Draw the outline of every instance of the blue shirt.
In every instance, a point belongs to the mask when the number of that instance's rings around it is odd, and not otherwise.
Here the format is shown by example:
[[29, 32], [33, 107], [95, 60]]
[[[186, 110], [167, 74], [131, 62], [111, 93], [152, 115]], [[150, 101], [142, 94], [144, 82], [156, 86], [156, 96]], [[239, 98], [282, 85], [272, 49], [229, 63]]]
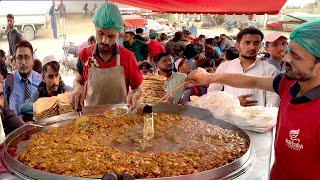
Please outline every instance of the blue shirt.
[[285, 71], [285, 69], [281, 66], [283, 65], [281, 62], [281, 64], [275, 60], [270, 57], [270, 58], [265, 61], [267, 62], [275, 67], [278, 71], [278, 73], [284, 73]]
[[[20, 75], [18, 71], [13, 71], [13, 79], [12, 92], [11, 92], [9, 101], [10, 109], [14, 111], [17, 115], [20, 115], [19, 108], [25, 101], [25, 86]], [[42, 80], [42, 78], [40, 74], [34, 71], [32, 71], [30, 76], [28, 78], [29, 89], [31, 94], [34, 94], [37, 90], [38, 86]], [[7, 100], [7, 96], [5, 91], [4, 95]], [[4, 82], [4, 86], [6, 83], [7, 82]]]
[[197, 35], [197, 28], [195, 26], [191, 26], [189, 29], [192, 35], [196, 37]]

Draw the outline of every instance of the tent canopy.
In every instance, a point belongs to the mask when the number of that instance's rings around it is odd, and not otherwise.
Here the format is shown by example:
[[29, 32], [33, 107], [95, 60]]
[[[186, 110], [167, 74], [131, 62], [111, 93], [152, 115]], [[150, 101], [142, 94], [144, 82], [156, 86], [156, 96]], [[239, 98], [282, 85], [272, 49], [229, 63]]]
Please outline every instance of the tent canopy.
[[150, 10], [154, 12], [171, 13], [179, 13], [216, 14], [267, 14], [278, 14], [280, 10], [283, 6], [287, 0], [262, 0], [264, 1], [256, 0], [142, 0], [112, 0], [115, 2], [132, 6]]

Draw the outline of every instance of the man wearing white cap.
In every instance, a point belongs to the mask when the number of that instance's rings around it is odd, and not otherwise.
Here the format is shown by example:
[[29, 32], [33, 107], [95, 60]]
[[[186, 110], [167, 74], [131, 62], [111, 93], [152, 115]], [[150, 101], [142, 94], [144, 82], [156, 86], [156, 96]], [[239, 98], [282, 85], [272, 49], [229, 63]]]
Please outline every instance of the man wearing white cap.
[[272, 65], [280, 72], [284, 71], [283, 70], [283, 63], [282, 59], [286, 52], [286, 50], [288, 46], [287, 38], [285, 36], [278, 32], [274, 31], [267, 34], [265, 37], [266, 44], [265, 45], [265, 50], [270, 54], [270, 58], [265, 61], [269, 63]]
[[26, 116], [32, 116], [33, 114], [33, 103], [38, 99], [42, 97], [46, 97], [57, 96], [57, 95], [65, 92], [71, 90], [71, 88], [67, 87], [63, 82], [61, 79], [59, 71], [60, 69], [60, 65], [57, 61], [55, 57], [52, 55], [45, 57], [42, 63], [43, 64], [42, 81], [39, 85], [37, 91], [28, 99], [27, 99], [25, 103], [20, 106], [19, 110], [21, 115]]

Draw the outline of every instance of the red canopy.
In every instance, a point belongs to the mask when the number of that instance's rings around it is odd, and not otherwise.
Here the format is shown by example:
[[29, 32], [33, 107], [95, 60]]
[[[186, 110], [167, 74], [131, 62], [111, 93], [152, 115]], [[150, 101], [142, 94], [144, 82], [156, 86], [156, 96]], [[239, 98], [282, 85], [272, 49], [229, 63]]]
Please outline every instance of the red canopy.
[[112, 0], [115, 2], [145, 9], [151, 10], [155, 12], [170, 13], [194, 13], [201, 14], [199, 13], [208, 14], [266, 14], [278, 14], [280, 10], [283, 6], [287, 0]]
[[124, 26], [126, 30], [140, 28], [144, 27], [147, 23], [147, 20], [145, 19], [125, 19], [123, 22]]

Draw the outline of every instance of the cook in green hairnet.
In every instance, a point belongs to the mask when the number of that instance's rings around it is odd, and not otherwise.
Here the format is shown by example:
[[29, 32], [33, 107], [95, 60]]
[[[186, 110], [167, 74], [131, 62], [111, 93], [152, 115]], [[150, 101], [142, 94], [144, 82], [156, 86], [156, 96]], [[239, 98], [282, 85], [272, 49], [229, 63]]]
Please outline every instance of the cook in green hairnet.
[[320, 21], [311, 21], [303, 24], [296, 28], [290, 35], [289, 51], [283, 59], [285, 66], [286, 72], [275, 77], [263, 77], [241, 74], [209, 74], [203, 69], [197, 69], [189, 74], [185, 81], [196, 84], [203, 84], [218, 83], [240, 88], [260, 89], [277, 93], [281, 99], [276, 126], [275, 143], [275, 160], [270, 175], [270, 179], [320, 179], [320, 118], [320, 44]]
[[[86, 48], [79, 52], [79, 57], [77, 65], [77, 71], [74, 83], [73, 100], [74, 108], [78, 110], [83, 106], [92, 106], [106, 104], [113, 104], [126, 103], [131, 107], [135, 106], [142, 92], [140, 86], [142, 82], [142, 76], [138, 68], [134, 54], [130, 51], [122, 47], [116, 43], [120, 32], [123, 27], [123, 22], [121, 14], [117, 6], [111, 3], [106, 3], [99, 7], [93, 17], [92, 22], [95, 24], [96, 38], [97, 43]], [[131, 91], [128, 90], [130, 86]]]

